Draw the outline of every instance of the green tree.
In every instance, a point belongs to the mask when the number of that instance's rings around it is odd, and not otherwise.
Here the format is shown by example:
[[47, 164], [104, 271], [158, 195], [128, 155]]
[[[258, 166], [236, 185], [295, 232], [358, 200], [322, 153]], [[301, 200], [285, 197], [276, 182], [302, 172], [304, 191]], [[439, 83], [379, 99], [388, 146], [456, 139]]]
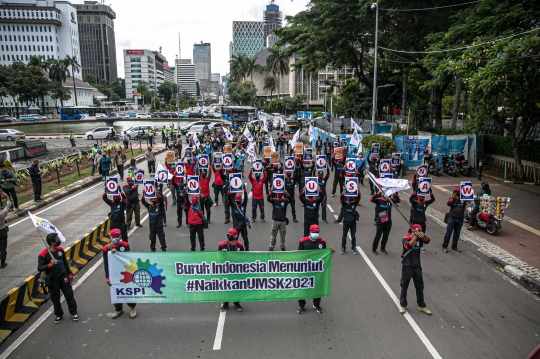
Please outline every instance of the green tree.
[[263, 89], [266, 91], [270, 91], [270, 98], [272, 101], [272, 95], [273, 93], [276, 89], [276, 80], [274, 76], [266, 76], [264, 79], [264, 84]]
[[252, 87], [250, 81], [246, 81], [239, 84], [235, 83], [236, 82], [229, 83], [229, 96], [230, 100], [233, 104], [242, 105], [250, 105], [255, 101], [256, 97], [256, 89]]
[[246, 63], [248, 59], [247, 55], [242, 54], [238, 54], [232, 56], [231, 60], [229, 61], [230, 65], [230, 81], [240, 83], [245, 80], [246, 72]]
[[83, 81], [92, 85], [96, 85], [97, 84], [97, 80], [95, 76], [91, 74], [86, 74]]
[[267, 70], [278, 76], [277, 88], [278, 90], [278, 98], [281, 97], [280, 93], [281, 93], [280, 89], [281, 77], [289, 72], [289, 55], [285, 51], [281, 51], [275, 44], [271, 49], [271, 53], [267, 58]]
[[397, 147], [393, 139], [386, 136], [378, 135], [368, 135], [363, 137], [362, 144], [363, 148], [367, 150], [371, 149], [372, 143], [380, 143], [380, 157], [383, 158], [387, 155], [397, 151]]
[[247, 57], [245, 61], [245, 66], [246, 76], [250, 76], [250, 83], [253, 88], [253, 72], [255, 71], [259, 71], [259, 72], [263, 70], [262, 66], [258, 64], [256, 64], [256, 61], [257, 57], [251, 58]]
[[118, 101], [120, 99], [124, 99], [126, 96], [125, 79], [121, 78], [116, 78], [112, 81], [111, 86], [111, 88], [114, 93], [118, 97]]
[[176, 100], [175, 100], [177, 92], [178, 92], [178, 88], [177, 84], [172, 83], [168, 81], [166, 81], [158, 87], [158, 94], [163, 97], [164, 97], [165, 101], [165, 102], [169, 102], [172, 98], [174, 101], [174, 105], [176, 105]]
[[75, 82], [75, 73], [78, 73], [80, 69], [80, 66], [77, 60], [76, 56], [71, 56], [67, 55], [62, 61], [63, 61], [66, 67], [67, 68], [71, 66], [71, 75], [73, 83], [73, 90], [75, 98], [75, 105], [78, 106], [78, 102], [76, 89]]
[[148, 88], [147, 83], [143, 81], [144, 82], [139, 83], [137, 87], [137, 92], [144, 96], [143, 101], [145, 101], [147, 103], [151, 103], [151, 98], [152, 100], [153, 95]]
[[365, 118], [369, 117], [372, 98], [371, 89], [369, 89], [356, 78], [348, 78], [341, 88], [341, 92], [336, 102], [334, 102], [334, 111], [337, 113], [346, 117]]

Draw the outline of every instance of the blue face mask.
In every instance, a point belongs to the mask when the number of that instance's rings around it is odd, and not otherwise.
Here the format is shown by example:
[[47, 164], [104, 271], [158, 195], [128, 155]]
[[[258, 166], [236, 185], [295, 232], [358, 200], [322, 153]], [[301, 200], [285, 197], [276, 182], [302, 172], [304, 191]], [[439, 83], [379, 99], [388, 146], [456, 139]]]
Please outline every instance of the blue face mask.
[[319, 233], [310, 233], [310, 238], [315, 240], [316, 239], [320, 238], [319, 237]]

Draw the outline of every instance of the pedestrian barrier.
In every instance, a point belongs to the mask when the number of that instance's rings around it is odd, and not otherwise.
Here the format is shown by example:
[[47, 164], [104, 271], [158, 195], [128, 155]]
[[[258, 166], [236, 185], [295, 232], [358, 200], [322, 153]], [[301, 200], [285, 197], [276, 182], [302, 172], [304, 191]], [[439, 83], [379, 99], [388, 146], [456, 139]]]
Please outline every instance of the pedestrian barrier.
[[[41, 305], [50, 298], [37, 283], [40, 276], [40, 272], [36, 272], [24, 280], [21, 284], [11, 290], [6, 294], [0, 297], [0, 346], [12, 332], [20, 328]], [[91, 230], [70, 246], [65, 249], [66, 257], [73, 273], [76, 274], [81, 269], [93, 258], [101, 252], [104, 245], [109, 242], [108, 234], [110, 226], [110, 220], [106, 219]]]

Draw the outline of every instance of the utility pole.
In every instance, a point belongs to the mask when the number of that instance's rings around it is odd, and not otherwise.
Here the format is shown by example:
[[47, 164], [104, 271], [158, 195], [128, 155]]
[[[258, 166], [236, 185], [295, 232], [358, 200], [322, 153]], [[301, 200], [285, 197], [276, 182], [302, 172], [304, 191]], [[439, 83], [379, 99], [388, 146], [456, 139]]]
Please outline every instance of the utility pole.
[[373, 91], [373, 98], [372, 115], [371, 134], [375, 133], [374, 132], [375, 121], [377, 108], [377, 71], [378, 49], [378, 23], [379, 13], [378, 2], [372, 4], [371, 9], [376, 8], [376, 20], [375, 37], [374, 60], [374, 68]]

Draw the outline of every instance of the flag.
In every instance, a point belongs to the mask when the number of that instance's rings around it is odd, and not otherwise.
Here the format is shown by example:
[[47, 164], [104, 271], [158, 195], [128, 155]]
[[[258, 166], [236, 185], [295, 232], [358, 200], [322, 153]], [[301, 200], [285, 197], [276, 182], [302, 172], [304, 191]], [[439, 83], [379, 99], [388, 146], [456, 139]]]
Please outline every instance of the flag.
[[[200, 144], [200, 142], [198, 138], [196, 133], [194, 133], [193, 137], [194, 143], [197, 149], [199, 148]], [[232, 138], [232, 135], [231, 136]]]
[[28, 212], [29, 216], [33, 223], [35, 227], [48, 234], [52, 233], [56, 233], [58, 236], [61, 242], [65, 242], [67, 240], [66, 239], [63, 235], [52, 223], [45, 219], [36, 216]]
[[276, 150], [274, 143], [273, 137], [271, 135], [269, 138], [269, 145], [271, 146], [272, 152], [275, 152]]
[[232, 134], [227, 128], [223, 127], [223, 130], [225, 135], [227, 139], [227, 140], [231, 141], [233, 140], [233, 136]]
[[294, 148], [296, 145], [299, 139], [300, 135], [300, 130], [298, 130], [293, 137], [292, 140], [290, 140], [291, 147]]
[[383, 191], [387, 197], [389, 197], [396, 192], [403, 190], [409, 189], [410, 187], [408, 183], [408, 180], [404, 179], [399, 179], [377, 178], [370, 172], [368, 172], [369, 178], [373, 183]]
[[351, 118], [351, 129], [355, 129], [358, 133], [363, 133], [361, 126], [360, 126], [354, 121], [352, 117]]
[[255, 147], [255, 142], [250, 142], [247, 148], [247, 152], [250, 158], [253, 158], [255, 161], [257, 157]]
[[247, 126], [246, 125], [245, 131], [244, 129], [243, 135], [247, 138], [250, 143], [254, 141], [253, 137], [250, 132]]
[[269, 133], [267, 125], [267, 121], [266, 118], [263, 118], [263, 131], [267, 133]]
[[172, 179], [173, 178], [173, 174], [169, 173], [171, 172], [167, 170], [167, 169], [162, 166], [160, 162], [158, 162], [157, 165], [157, 169], [155, 174], [155, 178], [157, 181], [159, 171], [164, 170], [166, 170], [168, 173], [168, 180]]
[[360, 143], [360, 139], [357, 132], [356, 128], [355, 128], [352, 136], [350, 140], [350, 144], [351, 146], [355, 146], [358, 150]]
[[314, 132], [313, 127], [310, 123], [309, 132], [308, 130], [309, 138], [309, 142], [313, 142], [311, 141], [315, 140], [315, 134]]

